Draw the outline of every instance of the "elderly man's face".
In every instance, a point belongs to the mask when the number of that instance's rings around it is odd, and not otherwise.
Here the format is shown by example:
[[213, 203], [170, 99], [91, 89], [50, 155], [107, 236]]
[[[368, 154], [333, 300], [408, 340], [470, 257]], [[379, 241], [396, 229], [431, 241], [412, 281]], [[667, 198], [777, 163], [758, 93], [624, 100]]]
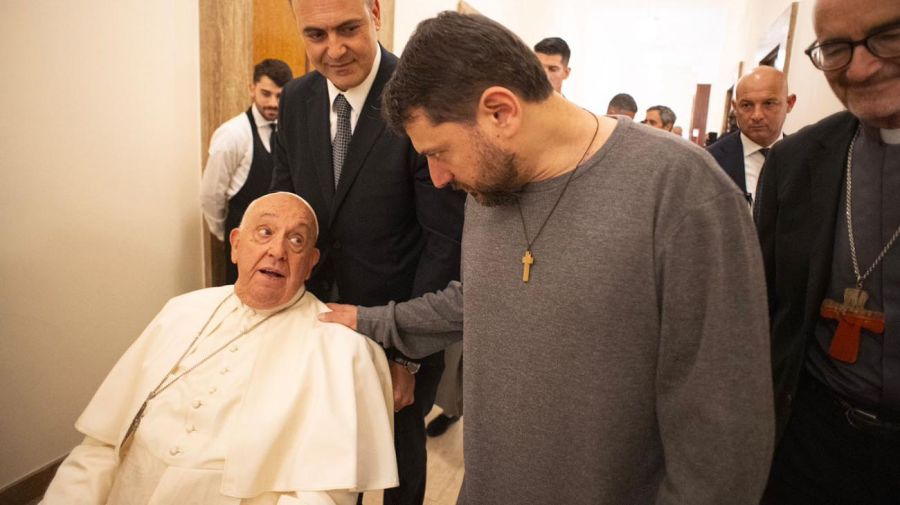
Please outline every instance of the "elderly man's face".
[[[824, 73], [831, 87], [841, 102], [859, 119], [872, 126], [882, 128], [900, 128], [900, 58], [882, 59], [872, 55], [864, 45], [855, 47], [849, 67]], [[818, 43], [833, 41], [860, 40], [879, 28], [900, 22], [900, 2], [893, 0], [817, 0], [813, 19]]]
[[379, 0], [293, 0], [292, 4], [300, 32], [306, 46], [307, 55], [317, 71], [321, 73], [339, 89], [345, 91], [362, 83], [371, 71], [378, 48], [377, 39], [377, 30], [381, 25]]
[[232, 231], [230, 237], [232, 248], [232, 261], [237, 264], [238, 276], [234, 291], [244, 304], [257, 309], [267, 309], [276, 307], [290, 301], [310, 275], [312, 269], [319, 259], [319, 251], [315, 248], [316, 238], [315, 222], [310, 209], [295, 197], [283, 194], [270, 194], [255, 200], [245, 215], [241, 227]]

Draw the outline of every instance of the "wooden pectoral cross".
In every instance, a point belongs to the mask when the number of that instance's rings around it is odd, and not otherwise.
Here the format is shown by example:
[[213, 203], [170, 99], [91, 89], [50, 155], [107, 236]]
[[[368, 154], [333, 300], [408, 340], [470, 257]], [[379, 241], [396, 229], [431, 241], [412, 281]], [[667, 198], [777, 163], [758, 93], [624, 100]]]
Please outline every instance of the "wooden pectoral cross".
[[829, 354], [833, 359], [847, 363], [855, 363], [858, 357], [861, 328], [877, 334], [883, 333], [885, 325], [884, 313], [864, 309], [868, 296], [864, 290], [856, 288], [847, 288], [844, 292], [844, 303], [840, 304], [833, 300], [827, 299], [822, 302], [820, 309], [820, 315], [825, 318], [838, 320], [838, 325], [829, 349]]
[[522, 278], [523, 282], [529, 282], [531, 265], [535, 262], [532, 255], [530, 249], [526, 249], [525, 253], [521, 260], [523, 265], [523, 276]]

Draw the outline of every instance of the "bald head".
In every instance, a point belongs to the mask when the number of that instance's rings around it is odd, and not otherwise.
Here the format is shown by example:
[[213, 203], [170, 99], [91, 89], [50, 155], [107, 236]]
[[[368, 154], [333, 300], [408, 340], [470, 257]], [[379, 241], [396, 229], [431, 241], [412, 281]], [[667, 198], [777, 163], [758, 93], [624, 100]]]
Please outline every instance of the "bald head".
[[788, 83], [784, 73], [772, 67], [762, 66], [754, 69], [739, 80], [735, 90], [733, 106], [739, 128], [750, 140], [763, 147], [768, 147], [778, 140], [782, 134], [782, 128], [787, 115], [792, 109], [796, 100], [796, 96], [788, 94]]
[[282, 192], [269, 194], [254, 200], [245, 212], [240, 227], [231, 231], [232, 261], [237, 264], [238, 276], [234, 291], [242, 302], [255, 309], [271, 309], [289, 302], [298, 292], [310, 275], [319, 258], [319, 252], [315, 247], [318, 229], [318, 224], [314, 211], [306, 201], [294, 194]]
[[783, 72], [771, 66], [761, 66], [753, 69], [739, 80], [736, 89], [736, 95], [738, 96], [749, 91], [764, 88], [780, 94], [787, 95], [788, 87], [787, 78]]
[[244, 227], [247, 220], [247, 216], [255, 213], [254, 208], [259, 205], [270, 205], [275, 202], [286, 202], [289, 207], [292, 203], [291, 200], [295, 200], [295, 204], [305, 208], [314, 226], [315, 240], [317, 237], [319, 228], [316, 214], [314, 210], [308, 202], [297, 194], [281, 191], [283, 192], [276, 192], [264, 195], [252, 201], [246, 209], [239, 226]]

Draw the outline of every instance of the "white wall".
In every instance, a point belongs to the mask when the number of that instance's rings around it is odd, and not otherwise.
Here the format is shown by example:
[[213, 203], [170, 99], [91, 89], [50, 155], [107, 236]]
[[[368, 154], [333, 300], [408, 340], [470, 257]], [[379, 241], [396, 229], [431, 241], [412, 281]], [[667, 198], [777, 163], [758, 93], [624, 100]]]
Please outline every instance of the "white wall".
[[[643, 119], [646, 108], [658, 104], [671, 106], [686, 130], [690, 124], [693, 96], [698, 83], [712, 84], [707, 130], [718, 131], [721, 125], [726, 90], [735, 83], [739, 61], [747, 61], [745, 69], [754, 66], [758, 43], [770, 26], [789, 5], [791, 0], [683, 0], [677, 3], [666, 0], [559, 0], [555, 2], [523, 2], [519, 0], [467, 0], [470, 5], [513, 30], [530, 46], [547, 36], [560, 36], [570, 44], [573, 53], [570, 63], [573, 71], [563, 88], [564, 94], [573, 101], [593, 111], [603, 113], [610, 98], [616, 93], [626, 92], [634, 96], [640, 110], [636, 119]], [[798, 18], [792, 67], [789, 77], [790, 85], [798, 94], [798, 104], [786, 123], [786, 131], [791, 132], [842, 108], [821, 76], [801, 51], [815, 38], [812, 27], [812, 0], [802, 0]], [[416, 23], [443, 10], [455, 10], [457, 1], [447, 0], [396, 0], [395, 47], [399, 54]]]
[[410, 36], [419, 22], [425, 19], [436, 16], [440, 12], [447, 10], [456, 10], [458, 0], [395, 0], [394, 38], [393, 53], [400, 55]]
[[[642, 119], [646, 108], [659, 104], [671, 106], [679, 118], [678, 123], [687, 127], [690, 121], [693, 94], [698, 83], [712, 83], [714, 96], [711, 107], [720, 108], [718, 96], [730, 85], [727, 81], [736, 70], [724, 71], [727, 54], [737, 52], [745, 30], [732, 22], [747, 0], [734, 0], [724, 3], [712, 0], [679, 1], [677, 8], [666, 0], [634, 0], [629, 3], [618, 1], [576, 0], [524, 4], [519, 0], [469, 0], [469, 4], [513, 30], [530, 46], [547, 36], [561, 36], [571, 45], [573, 73], [563, 86], [563, 93], [573, 101], [596, 112], [604, 113], [610, 98], [621, 91], [634, 95], [640, 110], [637, 119]], [[395, 48], [401, 48], [416, 22], [441, 10], [454, 9], [456, 3], [445, 0], [419, 0], [409, 10], [398, 0], [395, 33]]]
[[197, 0], [82, 0], [74, 3], [51, 0], [3, 0], [0, 4], [0, 65], [4, 76], [0, 84], [0, 208], [3, 242], [0, 252], [0, 489], [64, 454], [81, 438], [71, 426], [112, 364], [169, 297], [202, 286], [201, 229], [196, 195], [200, 165], [198, 9]]
[[[788, 78], [790, 91], [797, 95], [797, 102], [793, 110], [786, 119], [784, 129], [786, 133], [791, 133], [828, 115], [843, 109], [842, 105], [833, 94], [822, 72], [815, 68], [803, 52], [815, 39], [812, 14], [814, 0], [800, 0]], [[741, 56], [744, 61], [758, 61], [758, 45], [773, 22], [791, 4], [791, 0], [756, 0], [750, 23], [750, 43]]]

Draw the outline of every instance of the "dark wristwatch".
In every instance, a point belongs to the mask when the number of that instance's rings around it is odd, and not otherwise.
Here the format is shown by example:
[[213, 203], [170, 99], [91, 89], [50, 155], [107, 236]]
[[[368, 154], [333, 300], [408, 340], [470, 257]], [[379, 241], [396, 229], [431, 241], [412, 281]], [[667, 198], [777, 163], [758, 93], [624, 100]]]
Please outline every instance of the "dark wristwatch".
[[391, 360], [405, 367], [410, 374], [414, 375], [420, 370], [421, 364], [407, 359], [398, 355], [396, 355], [391, 358]]

